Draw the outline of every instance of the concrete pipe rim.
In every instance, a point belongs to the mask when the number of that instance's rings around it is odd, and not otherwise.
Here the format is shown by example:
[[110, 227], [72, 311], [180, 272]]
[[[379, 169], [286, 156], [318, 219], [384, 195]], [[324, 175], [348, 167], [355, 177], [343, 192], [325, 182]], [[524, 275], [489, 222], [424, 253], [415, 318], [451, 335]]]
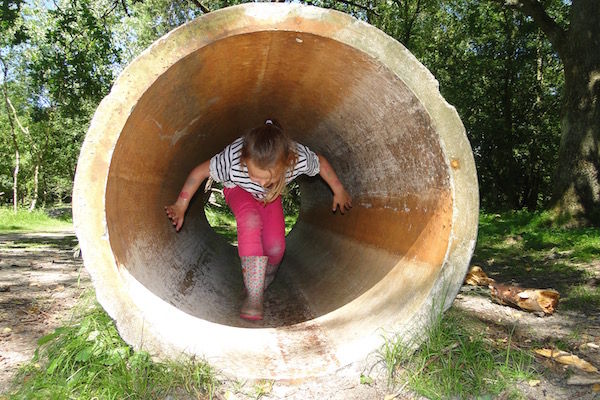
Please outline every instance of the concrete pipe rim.
[[[110, 94], [102, 101], [92, 121], [81, 151], [76, 174], [73, 200], [74, 224], [81, 246], [85, 264], [92, 277], [99, 302], [115, 320], [123, 338], [136, 348], [143, 348], [163, 357], [177, 357], [183, 353], [202, 356], [222, 370], [238, 377], [259, 378], [296, 378], [324, 375], [363, 359], [382, 344], [382, 332], [402, 333], [410, 338], [429, 321], [432, 308], [447, 309], [457, 293], [466, 273], [476, 240], [478, 217], [478, 187], [472, 152], [456, 110], [441, 97], [435, 79], [401, 44], [377, 29], [341, 12], [296, 4], [253, 3], [231, 7], [212, 12], [178, 28], [158, 40], [130, 64], [117, 79]], [[449, 223], [442, 259], [419, 302], [407, 308], [382, 308], [377, 311], [386, 315], [379, 326], [369, 326], [369, 310], [356, 314], [356, 304], [384, 304], [384, 300], [372, 300], [373, 292], [393, 290], [388, 271], [382, 274], [384, 283], [377, 282], [362, 291], [351, 301], [314, 318], [286, 326], [249, 329], [241, 326], [229, 326], [195, 316], [172, 305], [144, 285], [143, 271], [134, 273], [128, 269], [124, 254], [114, 251], [117, 230], [111, 226], [113, 203], [120, 199], [115, 182], [128, 182], [125, 169], [114, 172], [115, 165], [125, 162], [113, 159], [113, 154], [121, 152], [119, 141], [124, 128], [134, 116], [139, 119], [141, 99], [166, 75], [198, 54], [216, 50], [219, 44], [243, 38], [293, 39], [297, 33], [296, 43], [321, 45], [333, 50], [362, 54], [370, 64], [364, 68], [383, 69], [412, 93], [423, 118], [429, 118], [431, 131], [437, 135], [442, 173], [447, 181], [442, 188], [450, 193], [445, 205]], [[331, 150], [331, 144], [323, 139], [307, 138]], [[340, 233], [319, 229], [314, 232], [335, 237]], [[173, 130], [167, 142], [180, 141]], [[143, 177], [158, 188], [165, 184]], [[298, 229], [313, 229], [309, 222]], [[106, 195], [114, 199], [107, 204]]]

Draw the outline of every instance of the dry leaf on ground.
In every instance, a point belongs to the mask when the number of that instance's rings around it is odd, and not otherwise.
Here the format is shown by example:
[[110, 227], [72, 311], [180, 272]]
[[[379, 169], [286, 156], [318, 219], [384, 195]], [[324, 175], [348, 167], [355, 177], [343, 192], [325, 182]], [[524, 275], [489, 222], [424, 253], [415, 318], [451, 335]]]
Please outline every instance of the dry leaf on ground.
[[588, 362], [582, 359], [577, 356], [567, 352], [559, 350], [547, 349], [535, 349], [535, 353], [544, 357], [550, 358], [562, 364], [571, 365], [583, 371], [588, 372], [598, 372], [598, 368], [594, 366]]

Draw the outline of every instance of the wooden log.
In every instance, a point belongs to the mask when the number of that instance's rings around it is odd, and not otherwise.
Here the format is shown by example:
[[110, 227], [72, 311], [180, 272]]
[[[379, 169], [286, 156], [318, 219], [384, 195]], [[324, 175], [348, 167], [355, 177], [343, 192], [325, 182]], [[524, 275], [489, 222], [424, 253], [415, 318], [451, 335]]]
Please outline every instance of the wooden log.
[[488, 277], [482, 269], [481, 267], [477, 266], [473, 266], [469, 271], [466, 276], [465, 281], [466, 284], [476, 286], [487, 286], [491, 285], [494, 281], [493, 279]]
[[536, 312], [542, 312], [545, 314], [552, 314], [557, 307], [560, 295], [556, 290], [550, 289], [541, 289], [523, 288], [516, 286], [510, 286], [493, 282], [489, 285], [492, 299], [500, 304], [513, 306], [527, 311]]

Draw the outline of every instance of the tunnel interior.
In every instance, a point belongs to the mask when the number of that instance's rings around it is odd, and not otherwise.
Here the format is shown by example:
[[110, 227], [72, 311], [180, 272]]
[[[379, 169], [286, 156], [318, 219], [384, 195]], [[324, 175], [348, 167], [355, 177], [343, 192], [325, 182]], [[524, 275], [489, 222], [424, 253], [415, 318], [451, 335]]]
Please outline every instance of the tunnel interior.
[[[400, 77], [370, 55], [330, 38], [303, 32], [266, 30], [224, 37], [185, 56], [160, 75], [137, 101], [119, 136], [111, 158], [105, 198], [107, 234], [117, 264], [153, 294], [191, 316], [225, 326], [253, 328], [283, 327], [309, 321], [353, 304], [383, 280], [393, 278], [399, 302], [426, 296], [441, 268], [447, 253], [452, 221], [453, 204], [448, 162], [426, 109]], [[189, 207], [182, 230], [176, 234], [162, 208], [174, 201], [191, 168], [218, 152], [240, 135], [270, 118], [278, 119], [291, 137], [327, 157], [353, 199], [353, 209], [344, 215], [331, 212], [331, 193], [320, 177], [298, 179], [302, 199], [298, 222], [287, 238], [286, 251], [277, 279], [266, 294], [264, 322], [251, 324], [238, 318], [243, 289], [237, 250], [211, 229], [204, 214], [205, 195], [199, 190]]]

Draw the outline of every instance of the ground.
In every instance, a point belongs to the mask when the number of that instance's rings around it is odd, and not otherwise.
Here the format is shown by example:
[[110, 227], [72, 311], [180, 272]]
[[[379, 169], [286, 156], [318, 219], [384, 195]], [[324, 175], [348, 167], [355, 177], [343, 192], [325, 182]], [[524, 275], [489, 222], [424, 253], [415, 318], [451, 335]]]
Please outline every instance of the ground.
[[[0, 393], [7, 389], [20, 364], [31, 360], [38, 339], [66, 322], [71, 315], [70, 311], [84, 291], [91, 288], [90, 279], [76, 251], [77, 240], [72, 232], [8, 234], [0, 235]], [[600, 367], [600, 313], [583, 314], [558, 310], [554, 315], [543, 317], [493, 303], [484, 289], [464, 286], [453, 304], [453, 312], [466, 313], [490, 338], [500, 341], [510, 338], [512, 346], [528, 349], [550, 343], [560, 342], [564, 349]], [[248, 382], [225, 381], [217, 398], [234, 399], [263, 398], [270, 399], [332, 399], [355, 400], [392, 398], [401, 399], [416, 399], [420, 398], [401, 387], [392, 389], [387, 387], [384, 369], [373, 359], [368, 359], [361, 363], [347, 367], [333, 376], [303, 381]], [[538, 382], [521, 382], [517, 388], [529, 399], [600, 399], [600, 395], [592, 385], [568, 385], [568, 378], [581, 373], [539, 357], [536, 361], [536, 367], [542, 374]], [[368, 384], [361, 384], [359, 376], [367, 370], [373, 381]], [[500, 394], [499, 399], [507, 398]]]

